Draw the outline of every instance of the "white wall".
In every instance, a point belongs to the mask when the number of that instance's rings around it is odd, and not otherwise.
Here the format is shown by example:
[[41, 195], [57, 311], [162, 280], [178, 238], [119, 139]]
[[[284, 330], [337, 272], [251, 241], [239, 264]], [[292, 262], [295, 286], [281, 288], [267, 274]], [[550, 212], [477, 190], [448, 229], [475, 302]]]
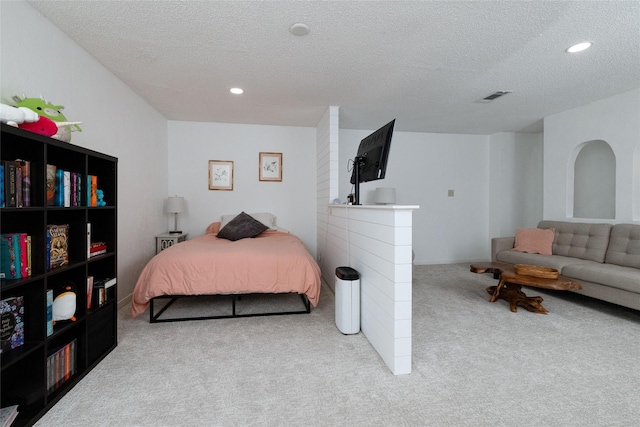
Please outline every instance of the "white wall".
[[539, 221], [543, 219], [543, 141], [542, 134], [533, 134], [504, 132], [491, 135], [489, 139], [490, 150], [489, 161], [489, 237], [496, 237], [514, 236], [516, 228], [527, 227], [536, 227]]
[[[394, 131], [385, 179], [361, 184], [360, 191], [362, 204], [371, 204], [375, 187], [396, 187], [397, 205], [419, 205], [420, 209], [413, 213], [413, 247], [416, 264], [430, 264], [487, 260], [490, 256], [490, 249], [488, 228], [489, 218], [489, 137], [480, 135], [433, 134]], [[350, 169], [360, 141], [373, 131], [340, 130], [340, 163], [339, 167], [340, 199], [344, 202], [353, 188], [349, 182], [351, 174]], [[454, 190], [454, 197], [448, 197], [448, 190]]]
[[[204, 234], [206, 228], [211, 222], [219, 221], [221, 215], [242, 212], [270, 212], [278, 216], [278, 224], [300, 237], [312, 255], [316, 254], [316, 128], [169, 121], [168, 127], [168, 195], [184, 196], [187, 204], [187, 212], [179, 215], [179, 229], [189, 233], [189, 238]], [[208, 190], [208, 160], [229, 160], [234, 162], [234, 180], [233, 191]], [[260, 182], [258, 172], [259, 152], [279, 152], [283, 154], [282, 166], [283, 176], [282, 182]], [[168, 216], [167, 228], [173, 226], [173, 219]]]
[[51, 102], [65, 106], [64, 113], [68, 120], [81, 121], [83, 132], [73, 132], [71, 143], [111, 155], [119, 158], [118, 171], [118, 280], [120, 297], [125, 297], [131, 293], [142, 268], [155, 252], [154, 235], [164, 230], [162, 211], [163, 198], [166, 194], [167, 156], [167, 132], [165, 119], [111, 73], [26, 2], [11, 2], [1, 1], [0, 6], [0, 33], [1, 37], [0, 64], [0, 96], [2, 103], [13, 105], [12, 95], [43, 96]]
[[571, 217], [573, 202], [573, 167], [578, 147], [586, 141], [599, 140], [606, 141], [611, 147], [616, 158], [616, 219], [610, 222], [625, 223], [640, 222], [640, 173], [637, 169], [640, 165], [640, 88], [577, 108], [544, 118], [544, 218], [551, 220], [564, 220]]
[[327, 262], [328, 258], [327, 244], [329, 224], [327, 204], [339, 196], [339, 175], [338, 171], [339, 159], [339, 107], [331, 106], [326, 111], [317, 127], [316, 156], [316, 186], [317, 196], [316, 201], [317, 223], [317, 260], [321, 269], [321, 273], [330, 287], [334, 288], [333, 272], [330, 263]]

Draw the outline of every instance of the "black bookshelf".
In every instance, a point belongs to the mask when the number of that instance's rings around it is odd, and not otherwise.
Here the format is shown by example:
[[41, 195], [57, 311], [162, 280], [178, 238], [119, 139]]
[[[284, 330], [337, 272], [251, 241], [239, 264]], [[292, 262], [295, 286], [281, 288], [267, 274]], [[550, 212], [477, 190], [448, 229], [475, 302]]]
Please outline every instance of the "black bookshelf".
[[[1, 353], [1, 407], [18, 405], [19, 415], [11, 426], [28, 426], [33, 424], [117, 346], [117, 284], [109, 288], [107, 301], [99, 306], [87, 307], [87, 278], [117, 278], [117, 158], [84, 148], [1, 124], [0, 155], [2, 161], [26, 160], [30, 162], [31, 194], [29, 207], [0, 207], [0, 233], [27, 233], [31, 238], [31, 275], [20, 279], [0, 279], [0, 300], [22, 295], [24, 308], [24, 345]], [[83, 191], [79, 191], [76, 206], [63, 207], [47, 205], [47, 163], [80, 174]], [[75, 321], [57, 321], [51, 336], [47, 334], [47, 289], [53, 289], [54, 293], [70, 282], [75, 285], [76, 301]], [[68, 247], [69, 261], [67, 265], [47, 270], [46, 256], [47, 224], [69, 224]], [[67, 348], [70, 360], [63, 364], [65, 375], [52, 388], [51, 367], [47, 365], [54, 362], [50, 356], [73, 342], [73, 346]], [[91, 206], [86, 184], [88, 175], [98, 176], [98, 186], [105, 194], [106, 206]], [[87, 224], [91, 224], [91, 241], [106, 242], [107, 253], [88, 258]], [[76, 369], [69, 369], [71, 363]]]

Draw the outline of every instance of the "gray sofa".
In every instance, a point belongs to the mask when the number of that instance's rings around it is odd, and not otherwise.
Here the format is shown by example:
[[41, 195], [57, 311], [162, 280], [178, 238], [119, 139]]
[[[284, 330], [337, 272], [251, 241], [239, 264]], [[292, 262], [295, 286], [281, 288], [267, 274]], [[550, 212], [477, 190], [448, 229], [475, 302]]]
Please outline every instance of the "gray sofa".
[[538, 223], [538, 228], [555, 229], [555, 235], [552, 246], [552, 256], [514, 251], [515, 237], [493, 238], [491, 244], [492, 261], [513, 264], [524, 264], [544, 266], [557, 269], [561, 275], [574, 279], [581, 284], [583, 289], [575, 292], [630, 308], [640, 310], [640, 224], [596, 224], [545, 220]]

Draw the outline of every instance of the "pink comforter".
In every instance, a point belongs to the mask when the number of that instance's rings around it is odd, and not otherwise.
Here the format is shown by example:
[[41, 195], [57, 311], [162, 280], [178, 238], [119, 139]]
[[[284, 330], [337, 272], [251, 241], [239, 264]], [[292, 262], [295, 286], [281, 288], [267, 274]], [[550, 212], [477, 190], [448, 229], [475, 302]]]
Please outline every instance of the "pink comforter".
[[141, 273], [134, 290], [132, 304], [132, 316], [137, 316], [144, 312], [149, 305], [150, 298], [165, 295], [197, 295], [259, 293], [284, 293], [293, 292], [306, 295], [313, 306], [317, 305], [320, 292], [320, 268], [299, 238], [291, 234], [278, 231], [267, 231], [255, 238], [247, 238], [233, 242], [217, 238], [215, 234], [206, 234], [171, 247], [159, 253], [151, 259]]

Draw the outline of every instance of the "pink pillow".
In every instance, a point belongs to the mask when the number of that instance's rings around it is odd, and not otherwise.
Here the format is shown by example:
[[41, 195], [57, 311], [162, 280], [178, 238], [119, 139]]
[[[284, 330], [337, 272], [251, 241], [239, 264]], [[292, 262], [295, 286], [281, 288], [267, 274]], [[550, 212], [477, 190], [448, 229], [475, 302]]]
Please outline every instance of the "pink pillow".
[[206, 230], [206, 234], [216, 234], [219, 232], [220, 228], [221, 222], [213, 222], [208, 226]]
[[515, 243], [513, 250], [522, 252], [543, 254], [548, 255], [552, 255], [552, 245], [556, 231], [552, 227], [551, 229], [529, 228], [520, 228], [516, 230]]

